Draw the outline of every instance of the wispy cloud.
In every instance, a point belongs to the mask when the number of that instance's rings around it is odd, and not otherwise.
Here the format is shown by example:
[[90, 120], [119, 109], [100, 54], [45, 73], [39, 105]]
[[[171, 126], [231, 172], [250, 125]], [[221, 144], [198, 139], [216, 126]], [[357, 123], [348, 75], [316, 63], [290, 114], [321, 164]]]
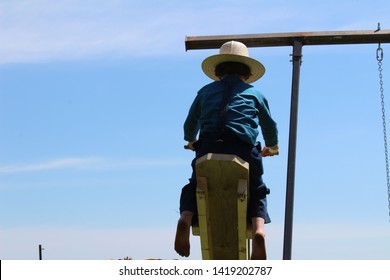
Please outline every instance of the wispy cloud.
[[111, 159], [99, 157], [72, 157], [68, 158], [63, 158], [55, 159], [39, 162], [25, 164], [9, 165], [0, 165], [0, 174], [5, 174], [29, 172], [36, 172], [65, 169], [82, 170], [109, 170], [129, 168], [141, 168], [157, 166], [163, 167], [161, 166], [183, 165], [188, 164], [188, 161], [183, 159]]
[[[365, 22], [358, 21], [355, 16], [346, 17], [345, 10], [351, 9], [350, 5], [332, 1], [309, 7], [305, 1], [284, 1], [272, 2], [261, 0], [247, 0], [244, 5], [239, 1], [226, 0], [206, 1], [187, 1], [173, 0], [168, 2], [155, 0], [141, 1], [114, 0], [110, 1], [99, 0], [93, 1], [61, 0], [18, 0], [18, 1], [0, 1], [0, 64], [16, 62], [28, 62], [88, 58], [97, 56], [124, 57], [159, 55], [173, 55], [184, 54], [184, 35], [205, 35], [238, 34], [301, 31], [318, 31], [331, 28], [351, 26], [360, 28], [369, 21], [369, 28], [374, 28], [378, 17], [385, 21], [388, 12], [379, 3], [373, 13], [374, 21], [367, 17]], [[353, 6], [355, 12], [350, 15], [366, 12], [366, 6], [361, 3]], [[337, 4], [339, 8], [332, 8]], [[329, 18], [335, 19], [329, 22]]]
[[43, 162], [15, 165], [8, 165], [0, 166], [0, 173], [10, 173], [29, 172], [44, 171], [48, 170], [63, 169], [79, 169], [91, 167], [101, 162], [100, 158], [64, 158], [60, 159], [56, 159]]
[[100, 53], [108, 53], [123, 52], [129, 48], [133, 51], [138, 51], [137, 39], [142, 35], [142, 28], [136, 24], [134, 10], [129, 7], [121, 7], [124, 1], [104, 1], [88, 2], [73, 1], [24, 0], [20, 1], [8, 1], [0, 4], [2, 20], [5, 24], [2, 28], [0, 34], [1, 41], [5, 42], [0, 48], [2, 63], [13, 62], [37, 61], [55, 59], [76, 59], [82, 57], [90, 57]]
[[26, 62], [88, 58], [98, 55], [119, 57], [128, 56], [162, 55], [180, 51], [184, 53], [184, 45], [185, 27], [188, 23], [189, 10], [178, 10], [173, 5], [168, 16], [165, 12], [158, 11], [152, 3], [119, 0], [86, 2], [70, 0], [60, 0], [56, 1], [44, 0], [22, 0], [20, 1], [8, 1], [0, 3], [0, 13], [2, 25], [0, 32], [0, 39], [3, 43], [0, 47], [0, 63], [19, 62]]
[[[187, 2], [179, 1], [130, 1], [122, 0], [104, 1], [100, 0], [92, 1], [60, 0], [56, 1], [46, 0], [21, 0], [19, 1], [1, 1], [0, 6], [0, 22], [2, 26], [0, 30], [0, 63], [45, 61], [50, 60], [63, 60], [86, 58], [98, 55], [126, 57], [131, 56], [184, 54], [184, 41], [185, 35], [201, 35], [222, 34], [246, 31], [257, 26], [262, 27], [258, 31], [274, 27], [275, 23], [284, 22], [292, 17], [292, 12], [287, 9], [279, 7], [276, 14], [276, 7], [272, 7], [265, 10], [266, 1], [247, 1], [247, 7], [236, 1], [217, 1], [209, 3], [194, 1]], [[214, 17], [221, 14], [230, 15], [225, 17]], [[250, 20], [256, 17], [256, 21]]]

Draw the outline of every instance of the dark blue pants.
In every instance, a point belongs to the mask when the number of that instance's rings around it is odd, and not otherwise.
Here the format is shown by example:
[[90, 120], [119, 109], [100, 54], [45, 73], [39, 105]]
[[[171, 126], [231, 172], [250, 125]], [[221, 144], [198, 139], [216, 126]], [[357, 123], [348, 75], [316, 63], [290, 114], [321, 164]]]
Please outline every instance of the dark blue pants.
[[202, 139], [198, 145], [195, 158], [192, 162], [192, 166], [193, 172], [188, 184], [183, 187], [180, 199], [180, 214], [184, 211], [190, 211], [194, 213], [194, 218], [193, 223], [197, 222], [196, 188], [196, 178], [195, 165], [197, 159], [208, 153], [232, 154], [236, 155], [249, 163], [249, 181], [250, 191], [247, 216], [248, 220], [252, 219], [254, 217], [262, 217], [265, 221], [266, 224], [271, 222], [267, 209], [267, 200], [266, 195], [269, 194], [269, 190], [266, 186], [262, 179], [263, 171], [262, 158], [258, 148], [233, 138], [221, 141]]

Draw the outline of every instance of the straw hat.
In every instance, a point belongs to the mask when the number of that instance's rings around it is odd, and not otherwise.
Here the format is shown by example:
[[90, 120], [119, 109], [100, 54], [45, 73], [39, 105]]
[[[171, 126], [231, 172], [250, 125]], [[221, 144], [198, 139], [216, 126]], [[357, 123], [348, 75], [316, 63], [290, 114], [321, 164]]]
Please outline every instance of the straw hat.
[[249, 57], [248, 49], [243, 43], [235, 41], [230, 41], [223, 44], [220, 49], [219, 54], [211, 56], [205, 59], [202, 63], [202, 69], [207, 76], [214, 80], [220, 80], [215, 74], [215, 67], [219, 64], [225, 62], [238, 62], [242, 63], [246, 65], [250, 68], [252, 75], [244, 82], [251, 83], [261, 78], [265, 72], [265, 69], [262, 63], [254, 59]]

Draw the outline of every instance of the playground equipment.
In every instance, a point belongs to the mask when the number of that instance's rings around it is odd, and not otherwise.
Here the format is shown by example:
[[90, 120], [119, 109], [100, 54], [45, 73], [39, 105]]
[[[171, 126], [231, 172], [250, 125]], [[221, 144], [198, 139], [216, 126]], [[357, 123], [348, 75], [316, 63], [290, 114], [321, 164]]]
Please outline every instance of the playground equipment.
[[202, 254], [202, 259], [224, 259], [228, 260], [235, 259], [247, 259], [249, 255], [249, 240], [252, 234], [249, 226], [249, 232], [247, 232], [247, 220], [246, 216], [247, 208], [249, 172], [249, 164], [240, 158], [234, 155], [224, 154], [213, 154], [209, 153], [198, 159], [196, 163], [197, 185], [197, 202], [199, 226], [193, 228], [193, 235], [200, 235]]
[[[285, 212], [283, 259], [291, 259], [292, 247], [293, 216], [294, 200], [296, 155], [298, 108], [300, 70], [303, 45], [326, 45], [349, 44], [378, 44], [377, 55], [380, 83], [384, 139], [389, 211], [390, 217], [390, 179], [388, 158], [383, 85], [382, 76], [382, 67], [383, 51], [379, 44], [384, 43], [390, 43], [390, 30], [381, 30], [379, 23], [376, 31], [352, 31], [318, 32], [275, 33], [265, 34], [235, 35], [211, 36], [187, 36], [185, 40], [186, 50], [219, 48], [223, 43], [233, 40], [242, 42], [248, 47], [262, 47], [293, 46], [292, 61], [293, 64], [291, 98], [288, 155]], [[219, 174], [211, 179], [211, 170], [216, 167], [224, 166], [214, 157], [215, 163], [212, 159], [199, 161], [199, 170], [209, 167], [209, 172], [199, 176], [198, 190], [197, 194], [198, 206], [202, 208], [199, 217], [203, 222], [199, 222], [203, 258], [215, 258], [219, 247], [229, 247], [228, 251], [235, 251], [237, 247], [242, 248], [238, 243], [243, 241], [239, 239], [234, 239], [235, 244], [217, 244], [214, 235], [227, 235], [232, 233], [227, 233], [218, 220], [210, 219], [210, 200], [215, 199], [207, 192], [224, 179], [223, 173], [230, 176], [229, 172], [223, 172], [218, 169]], [[229, 199], [238, 195], [236, 191], [240, 183], [234, 183], [232, 192], [228, 194]], [[228, 230], [236, 231], [233, 226], [239, 223], [234, 221], [232, 226]], [[242, 234], [243, 228], [239, 228], [237, 235]], [[238, 170], [242, 168], [237, 166], [231, 169]], [[238, 215], [233, 219], [241, 219]], [[244, 182], [240, 182], [242, 187]], [[205, 215], [206, 219], [201, 216]]]

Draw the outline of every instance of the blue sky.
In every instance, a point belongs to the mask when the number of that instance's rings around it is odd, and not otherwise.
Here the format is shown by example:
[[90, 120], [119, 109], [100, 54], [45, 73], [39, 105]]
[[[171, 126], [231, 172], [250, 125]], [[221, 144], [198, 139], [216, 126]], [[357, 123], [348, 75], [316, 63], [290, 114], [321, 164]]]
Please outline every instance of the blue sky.
[[[181, 188], [190, 176], [190, 164], [193, 154], [183, 149], [182, 125], [189, 107], [198, 89], [210, 81], [202, 72], [200, 66], [203, 59], [218, 50], [184, 51], [185, 35], [217, 35], [309, 31], [372, 30], [381, 22], [382, 29], [390, 29], [390, 4], [386, 1], [328, 1], [308, 5], [307, 1], [160, 1], [0, 0], [0, 171], [0, 259], [37, 259], [39, 243], [43, 245], [45, 259], [101, 259], [131, 257], [138, 259], [150, 257], [171, 259], [180, 257], [173, 251], [173, 241], [178, 212], [178, 202]], [[300, 88], [293, 249], [293, 259], [390, 259], [390, 234], [379, 86], [375, 45], [343, 46], [304, 46]], [[279, 130], [281, 156], [264, 159], [265, 171], [264, 179], [271, 191], [268, 208], [273, 222], [266, 226], [269, 259], [282, 259], [282, 253], [291, 77], [290, 47], [250, 48], [250, 55], [263, 62], [267, 70], [265, 76], [254, 84], [266, 95]], [[383, 71], [385, 94], [390, 86], [388, 56], [390, 48], [384, 43]], [[193, 237], [191, 259], [200, 259], [199, 238]]]

